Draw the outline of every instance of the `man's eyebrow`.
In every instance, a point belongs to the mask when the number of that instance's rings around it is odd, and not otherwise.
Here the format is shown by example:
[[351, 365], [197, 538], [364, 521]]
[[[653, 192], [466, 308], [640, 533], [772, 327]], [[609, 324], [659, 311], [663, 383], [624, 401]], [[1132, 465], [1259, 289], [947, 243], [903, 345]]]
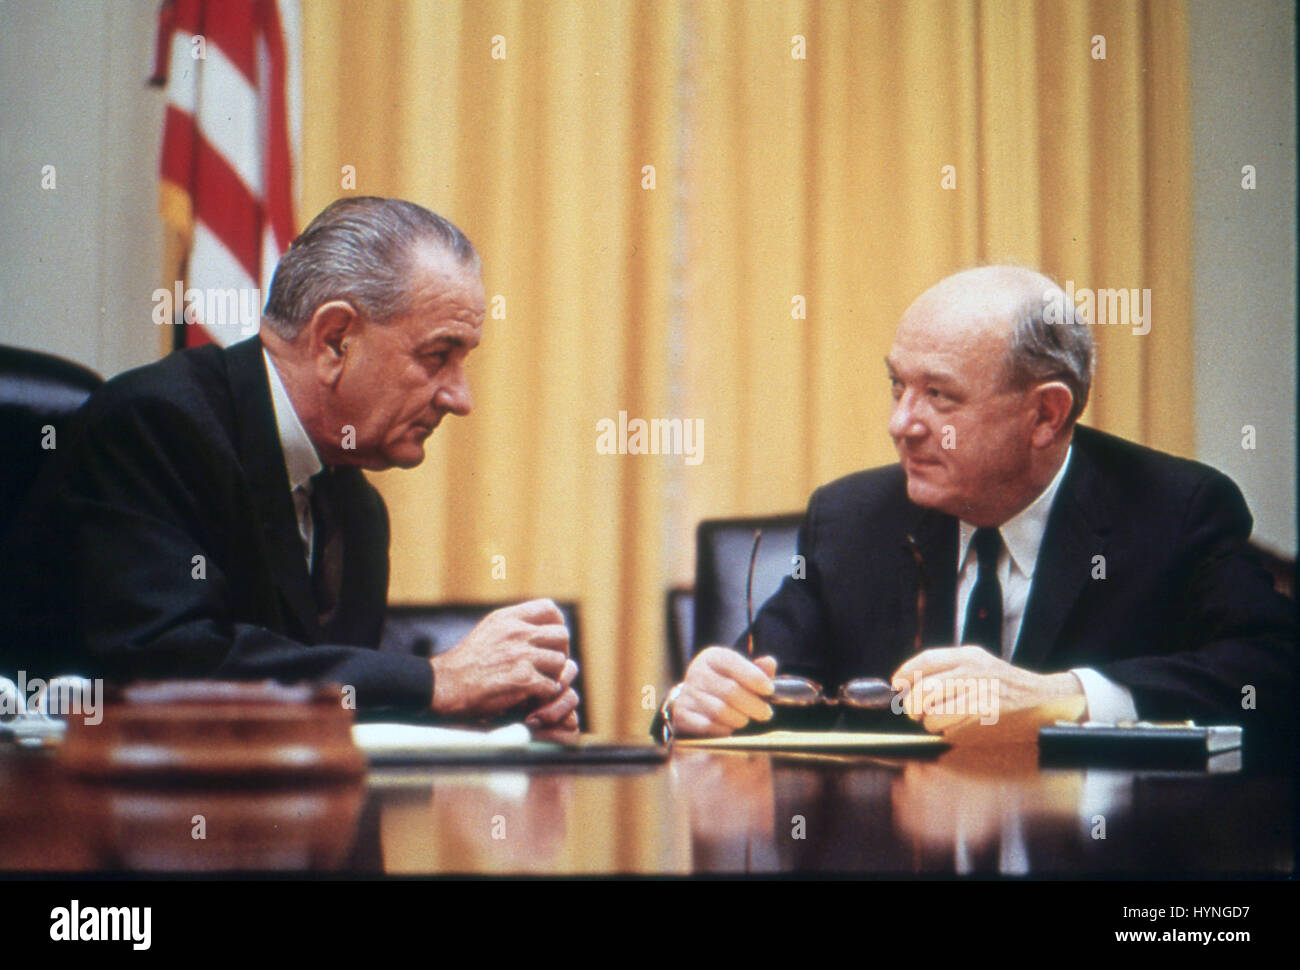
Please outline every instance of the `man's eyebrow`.
[[[961, 383], [960, 378], [955, 373], [948, 371], [923, 370], [915, 376], [920, 380], [930, 383], [937, 383], [949, 385], [957, 385]], [[886, 356], [885, 363], [890, 375], [894, 377], [899, 376], [897, 368], [890, 359]]]
[[459, 333], [444, 333], [428, 337], [417, 345], [417, 351], [421, 352], [442, 346], [451, 346], [472, 349], [478, 345], [478, 341], [469, 339]]
[[921, 375], [922, 379], [931, 383], [956, 384], [960, 383], [960, 380], [956, 374], [948, 371], [924, 371]]

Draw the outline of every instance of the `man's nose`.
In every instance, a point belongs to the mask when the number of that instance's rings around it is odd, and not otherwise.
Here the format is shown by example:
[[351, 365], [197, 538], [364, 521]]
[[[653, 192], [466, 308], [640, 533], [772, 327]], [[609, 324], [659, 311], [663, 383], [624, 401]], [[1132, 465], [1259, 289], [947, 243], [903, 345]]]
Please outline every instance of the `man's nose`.
[[470, 414], [473, 406], [472, 397], [463, 370], [459, 370], [452, 381], [440, 387], [435, 395], [434, 404], [440, 409], [462, 417]]
[[905, 392], [894, 404], [891, 414], [888, 429], [891, 438], [898, 440], [904, 438], [922, 436], [925, 432], [925, 425], [920, 419], [913, 406], [913, 400], [909, 393]]

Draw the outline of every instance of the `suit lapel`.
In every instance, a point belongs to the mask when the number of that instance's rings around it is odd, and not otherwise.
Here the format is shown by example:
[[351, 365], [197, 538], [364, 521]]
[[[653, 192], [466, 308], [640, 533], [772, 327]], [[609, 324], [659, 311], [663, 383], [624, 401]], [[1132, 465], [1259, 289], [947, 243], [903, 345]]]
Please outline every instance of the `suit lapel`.
[[[923, 560], [927, 587], [923, 646], [951, 645], [954, 625], [956, 589], [957, 523], [955, 518], [930, 509], [913, 506], [914, 512], [909, 532], [916, 541]], [[916, 566], [907, 552], [901, 551], [904, 563], [900, 574], [905, 577], [904, 610], [912, 615], [918, 578]], [[914, 628], [914, 619], [909, 619], [905, 625], [909, 630]], [[913, 655], [910, 637], [907, 646], [907, 655]]]
[[306, 562], [275, 417], [260, 339], [255, 336], [231, 346], [225, 350], [237, 423], [237, 438], [241, 461], [254, 492], [270, 560], [270, 568], [289, 612], [313, 642], [319, 639], [320, 630]]
[[1093, 556], [1106, 554], [1105, 541], [1109, 531], [1106, 513], [1108, 498], [1101, 493], [1101, 482], [1094, 465], [1087, 428], [1078, 428], [1071, 462], [1049, 516], [1034, 573], [1029, 597], [1012, 661], [1016, 666], [1039, 670], [1056, 645], [1071, 611], [1091, 576]]

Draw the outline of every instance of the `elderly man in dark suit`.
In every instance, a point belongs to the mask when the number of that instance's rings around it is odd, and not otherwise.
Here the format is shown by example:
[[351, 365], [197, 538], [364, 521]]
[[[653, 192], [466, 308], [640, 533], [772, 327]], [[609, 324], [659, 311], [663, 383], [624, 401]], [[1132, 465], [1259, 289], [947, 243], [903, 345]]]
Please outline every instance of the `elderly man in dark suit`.
[[[956, 737], [993, 737], [1054, 720], [1200, 719], [1247, 726], [1247, 735], [1277, 737], [1292, 722], [1294, 611], [1248, 552], [1251, 517], [1237, 487], [1218, 471], [1076, 425], [1089, 393], [1094, 352], [1088, 324], [1055, 283], [1038, 273], [1011, 267], [987, 267], [954, 275], [927, 291], [904, 313], [886, 364], [894, 402], [889, 426], [901, 463], [849, 476], [820, 488], [811, 499], [798, 541], [804, 563], [762, 608], [752, 625], [757, 661], [724, 646], [701, 650], [664, 706], [679, 735], [719, 736], [772, 717], [773, 678], [779, 670], [816, 679], [828, 689], [862, 675], [886, 678], [905, 692], [905, 710], [928, 729]], [[916, 596], [924, 575], [929, 578], [921, 648], [917, 650]]]
[[560, 730], [576, 728], [575, 664], [567, 658], [568, 632], [557, 606], [544, 599], [501, 610], [484, 619], [461, 644], [432, 659], [378, 651], [387, 595], [389, 527], [385, 503], [360, 470], [418, 466], [427, 439], [445, 416], [471, 413], [465, 359], [480, 341], [486, 308], [478, 255], [458, 228], [422, 207], [398, 200], [354, 198], [335, 201], [308, 226], [277, 266], [259, 335], [224, 349], [212, 345], [184, 351], [109, 381], [80, 411], [74, 435], [44, 470], [8, 543], [2, 587], [6, 666], [45, 676], [66, 672], [117, 679], [188, 677], [329, 681], [351, 687], [361, 708], [396, 708], [467, 719], [517, 712], [538, 728]]

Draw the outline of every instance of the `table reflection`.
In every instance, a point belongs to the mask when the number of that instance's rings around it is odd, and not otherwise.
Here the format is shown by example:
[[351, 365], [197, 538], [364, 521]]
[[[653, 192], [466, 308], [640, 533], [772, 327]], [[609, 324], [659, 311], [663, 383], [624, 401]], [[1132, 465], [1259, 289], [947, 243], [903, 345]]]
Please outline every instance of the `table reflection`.
[[443, 873], [522, 874], [651, 873], [688, 871], [686, 812], [667, 797], [665, 770], [639, 768], [583, 771], [524, 769], [503, 771], [394, 769], [372, 773], [370, 787], [378, 851], [359, 866], [397, 875]]
[[363, 783], [227, 789], [75, 783], [42, 751], [0, 754], [0, 870], [62, 872], [343, 871], [364, 874], [520, 874], [851, 873], [886, 876], [1257, 875], [1292, 871], [1292, 777], [1282, 774], [1039, 768], [1033, 745], [953, 749], [931, 759], [677, 749], [669, 763], [649, 767], [399, 768], [372, 770]]
[[0, 762], [0, 860], [4, 868], [43, 871], [206, 872], [231, 871], [330, 871], [345, 867], [352, 848], [365, 795], [365, 781], [235, 787], [86, 783], [70, 778], [49, 758], [29, 758]]
[[1251, 777], [1233, 773], [1039, 769], [1035, 745], [957, 747], [932, 760], [789, 754], [721, 753], [696, 749], [674, 755], [677, 794], [690, 804], [692, 864], [696, 872], [855, 872], [888, 875], [912, 874], [1014, 876], [1056, 873], [1209, 873], [1290, 871], [1290, 780], [1284, 777]]

